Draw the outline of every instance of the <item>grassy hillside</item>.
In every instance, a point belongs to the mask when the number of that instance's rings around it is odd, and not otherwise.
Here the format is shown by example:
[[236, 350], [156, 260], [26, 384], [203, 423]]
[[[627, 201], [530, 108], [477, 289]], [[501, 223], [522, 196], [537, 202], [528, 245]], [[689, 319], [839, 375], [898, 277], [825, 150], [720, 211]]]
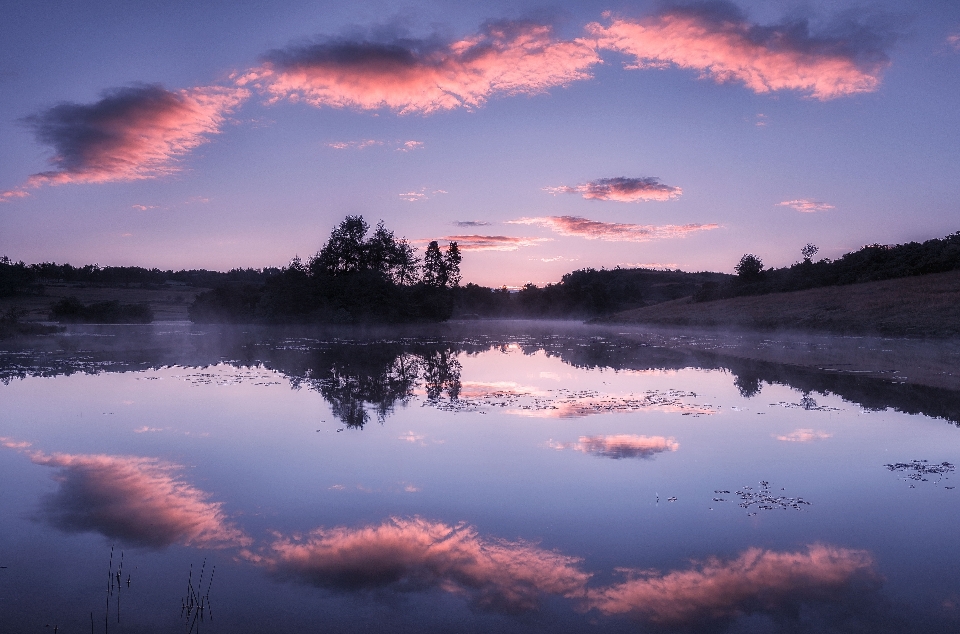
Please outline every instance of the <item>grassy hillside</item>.
[[618, 313], [597, 321], [615, 323], [636, 323], [753, 329], [806, 329], [855, 334], [869, 333], [902, 336], [960, 336], [960, 270], [943, 273], [841, 286], [824, 287], [801, 291], [742, 297], [699, 303], [687, 298]]

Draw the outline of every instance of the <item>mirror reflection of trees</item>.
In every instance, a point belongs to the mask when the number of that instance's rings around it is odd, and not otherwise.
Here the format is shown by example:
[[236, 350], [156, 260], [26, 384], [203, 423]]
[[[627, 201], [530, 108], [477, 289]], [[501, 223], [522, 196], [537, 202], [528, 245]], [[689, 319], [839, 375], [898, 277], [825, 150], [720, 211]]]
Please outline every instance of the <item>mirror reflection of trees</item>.
[[811, 367], [730, 357], [712, 351], [675, 348], [615, 335], [589, 336], [584, 329], [567, 332], [550, 323], [530, 324], [519, 335], [515, 324], [500, 332], [485, 323], [440, 331], [394, 331], [372, 334], [355, 331], [322, 332], [218, 328], [200, 332], [193, 330], [125, 329], [121, 338], [107, 327], [87, 329], [91, 336], [45, 337], [18, 348], [8, 341], [0, 351], [0, 384], [33, 376], [53, 376], [86, 373], [140, 371], [168, 366], [203, 367], [225, 362], [238, 367], [260, 365], [283, 374], [294, 387], [318, 391], [345, 425], [360, 429], [373, 418], [382, 422], [419, 392], [429, 401], [461, 398], [461, 356], [496, 350], [533, 354], [542, 352], [577, 368], [625, 370], [678, 370], [690, 368], [727, 371], [740, 394], [749, 399], [759, 395], [764, 384], [788, 385], [813, 402], [817, 394], [835, 394], [868, 410], [888, 409], [940, 418], [960, 426], [960, 389], [911, 384], [853, 373], [826, 371]]

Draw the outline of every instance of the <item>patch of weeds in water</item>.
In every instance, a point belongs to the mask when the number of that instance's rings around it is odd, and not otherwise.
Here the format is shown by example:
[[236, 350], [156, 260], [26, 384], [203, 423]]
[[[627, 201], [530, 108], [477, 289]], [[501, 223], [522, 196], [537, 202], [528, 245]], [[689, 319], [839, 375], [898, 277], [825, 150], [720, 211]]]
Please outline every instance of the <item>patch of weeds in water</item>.
[[[783, 510], [793, 509], [798, 511], [802, 510], [802, 506], [812, 504], [799, 497], [790, 497], [783, 495], [778, 495], [771, 490], [769, 481], [759, 481], [759, 490], [749, 486], [745, 486], [735, 492], [741, 501], [737, 505], [747, 511], [748, 516], [756, 515], [756, 511]], [[714, 495], [730, 495], [730, 490], [715, 490]], [[714, 497], [713, 502], [727, 502], [732, 500], [721, 497]], [[755, 506], [756, 510], [751, 511]]]
[[212, 611], [210, 603], [210, 591], [215, 571], [215, 565], [212, 569], [207, 584], [206, 592], [203, 594], [203, 583], [206, 563], [204, 559], [197, 584], [193, 584], [193, 567], [191, 563], [187, 584], [186, 597], [182, 599], [181, 616], [184, 620], [184, 631], [188, 634], [193, 634], [194, 630], [199, 633], [200, 625], [207, 616], [212, 622]]
[[[903, 479], [918, 482], [926, 482], [931, 479], [926, 476], [938, 476], [934, 483], [937, 484], [942, 480], [948, 479], [947, 474], [955, 471], [955, 467], [952, 463], [946, 462], [942, 462], [938, 464], [932, 464], [927, 460], [913, 460], [908, 463], [893, 463], [883, 465], [890, 471], [904, 474]], [[947, 487], [943, 488], [950, 490], [956, 488], [952, 486]], [[916, 488], [914, 484], [910, 484], [910, 488]]]

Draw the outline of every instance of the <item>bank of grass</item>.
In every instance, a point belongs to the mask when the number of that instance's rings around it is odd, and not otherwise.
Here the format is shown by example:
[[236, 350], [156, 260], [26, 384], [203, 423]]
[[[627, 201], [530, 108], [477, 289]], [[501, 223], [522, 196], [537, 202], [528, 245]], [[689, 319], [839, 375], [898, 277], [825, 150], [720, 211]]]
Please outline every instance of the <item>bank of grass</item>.
[[941, 273], [864, 283], [754, 296], [746, 296], [707, 302], [694, 302], [690, 297], [623, 312], [595, 320], [599, 323], [627, 323], [688, 326], [699, 327], [774, 330], [813, 330], [847, 334], [874, 334], [894, 336], [943, 337], [960, 336], [960, 270]]

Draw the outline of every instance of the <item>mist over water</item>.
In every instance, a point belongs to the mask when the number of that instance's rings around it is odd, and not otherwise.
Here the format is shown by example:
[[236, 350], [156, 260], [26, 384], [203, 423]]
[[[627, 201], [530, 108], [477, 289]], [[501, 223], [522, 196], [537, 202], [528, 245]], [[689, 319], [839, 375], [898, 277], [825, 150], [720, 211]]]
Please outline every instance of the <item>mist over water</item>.
[[960, 551], [955, 525], [960, 503], [954, 467], [960, 459], [960, 380], [952, 374], [959, 353], [954, 343], [607, 328], [557, 322], [485, 322], [385, 330], [297, 330], [189, 326], [84, 327], [0, 349], [0, 505], [0, 631], [24, 632], [56, 627], [65, 632], [104, 627], [104, 586], [111, 546], [124, 553], [124, 574], [132, 574], [113, 631], [164, 632], [183, 625], [181, 606], [190, 565], [215, 567], [206, 631], [584, 631], [851, 632], [954, 631], [960, 624], [960, 574], [951, 553]]

